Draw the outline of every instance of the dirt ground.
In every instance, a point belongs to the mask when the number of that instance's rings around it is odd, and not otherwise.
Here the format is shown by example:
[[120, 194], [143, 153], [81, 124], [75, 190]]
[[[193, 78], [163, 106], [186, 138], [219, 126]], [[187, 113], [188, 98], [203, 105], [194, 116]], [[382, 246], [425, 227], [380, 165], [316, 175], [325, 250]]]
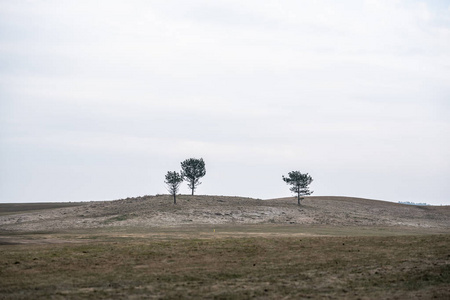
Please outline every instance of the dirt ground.
[[297, 205], [295, 198], [285, 198], [269, 200], [261, 200], [237, 197], [213, 196], [178, 196], [176, 206], [170, 195], [158, 195], [124, 199], [113, 201], [90, 202], [77, 206], [30, 211], [9, 211], [8, 214], [0, 215], [0, 232], [22, 232], [74, 230], [78, 229], [127, 227], [138, 228], [163, 228], [205, 225], [275, 224], [281, 225], [292, 224], [335, 226], [346, 226], [363, 227], [370, 226], [424, 228], [450, 230], [450, 206], [414, 206], [381, 201], [344, 197], [308, 197], [304, 199], [301, 206]]

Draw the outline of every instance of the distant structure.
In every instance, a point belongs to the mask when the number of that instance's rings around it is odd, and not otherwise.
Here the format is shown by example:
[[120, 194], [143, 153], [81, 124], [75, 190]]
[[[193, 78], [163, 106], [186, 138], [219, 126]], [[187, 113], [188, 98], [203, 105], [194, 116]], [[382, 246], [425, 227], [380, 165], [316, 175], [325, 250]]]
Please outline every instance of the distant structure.
[[429, 206], [431, 204], [423, 203], [416, 203], [407, 201], [403, 202], [400, 201], [397, 203], [409, 205], [425, 206]]

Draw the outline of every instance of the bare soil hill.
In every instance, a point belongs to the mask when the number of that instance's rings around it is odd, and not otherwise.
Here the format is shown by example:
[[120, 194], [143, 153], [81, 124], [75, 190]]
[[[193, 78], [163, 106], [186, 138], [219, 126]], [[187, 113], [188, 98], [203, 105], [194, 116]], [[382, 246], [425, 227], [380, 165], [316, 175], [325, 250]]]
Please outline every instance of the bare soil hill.
[[113, 227], [138, 227], [145, 228], [186, 226], [190, 225], [275, 224], [299, 224], [341, 226], [403, 226], [419, 228], [431, 228], [450, 229], [450, 206], [413, 206], [382, 201], [345, 197], [306, 197], [301, 206], [297, 205], [296, 201], [293, 197], [267, 200], [262, 200], [238, 197], [216, 196], [190, 196], [184, 195], [178, 196], [176, 206], [172, 201], [172, 197], [168, 195], [156, 195], [110, 201], [89, 202], [81, 205], [28, 212], [18, 211], [14, 212], [10, 211], [7, 215], [0, 214], [0, 231], [6, 232], [49, 231]]

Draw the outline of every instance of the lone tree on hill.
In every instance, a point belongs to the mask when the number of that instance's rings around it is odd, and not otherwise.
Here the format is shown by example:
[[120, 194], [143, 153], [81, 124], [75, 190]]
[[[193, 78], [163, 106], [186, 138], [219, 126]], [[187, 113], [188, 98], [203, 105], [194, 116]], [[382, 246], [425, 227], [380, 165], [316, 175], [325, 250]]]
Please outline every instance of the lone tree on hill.
[[188, 187], [191, 188], [192, 194], [193, 195], [194, 195], [194, 191], [198, 185], [202, 183], [198, 180], [206, 174], [205, 164], [202, 158], [198, 159], [194, 158], [189, 158], [191, 159], [186, 159], [185, 161], [181, 162], [181, 169], [182, 167], [181, 175], [188, 183]]
[[309, 186], [313, 180], [313, 178], [307, 173], [303, 174], [299, 171], [292, 171], [288, 173], [288, 177], [282, 176], [283, 181], [284, 181], [289, 185], [291, 186], [289, 190], [297, 194], [298, 205], [300, 205], [300, 201], [304, 199], [300, 196], [309, 195], [313, 193], [314, 192], [309, 190]]
[[168, 172], [165, 177], [165, 182], [167, 186], [167, 190], [169, 191], [171, 195], [173, 195], [174, 200], [174, 204], [176, 204], [176, 195], [178, 191], [180, 185], [183, 180], [183, 178], [178, 172], [174, 171], [173, 172], [169, 171]]

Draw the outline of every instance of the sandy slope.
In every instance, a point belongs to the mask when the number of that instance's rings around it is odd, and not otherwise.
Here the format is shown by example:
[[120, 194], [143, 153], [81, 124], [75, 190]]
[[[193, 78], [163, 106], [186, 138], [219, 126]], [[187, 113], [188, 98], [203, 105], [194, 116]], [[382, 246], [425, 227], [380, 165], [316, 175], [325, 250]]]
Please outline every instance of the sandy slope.
[[0, 231], [47, 231], [71, 229], [81, 229], [117, 226], [146, 227], [162, 227], [181, 226], [189, 224], [251, 224], [264, 223], [287, 224], [318, 224], [344, 226], [405, 226], [450, 229], [450, 206], [413, 206], [381, 201], [344, 197], [307, 197], [299, 207], [294, 197], [269, 200], [259, 200], [247, 198], [218, 196], [178, 196], [177, 205], [173, 205], [171, 196], [165, 195], [122, 199], [114, 201], [90, 202], [85, 205], [65, 208], [49, 209], [38, 211], [0, 216]]

